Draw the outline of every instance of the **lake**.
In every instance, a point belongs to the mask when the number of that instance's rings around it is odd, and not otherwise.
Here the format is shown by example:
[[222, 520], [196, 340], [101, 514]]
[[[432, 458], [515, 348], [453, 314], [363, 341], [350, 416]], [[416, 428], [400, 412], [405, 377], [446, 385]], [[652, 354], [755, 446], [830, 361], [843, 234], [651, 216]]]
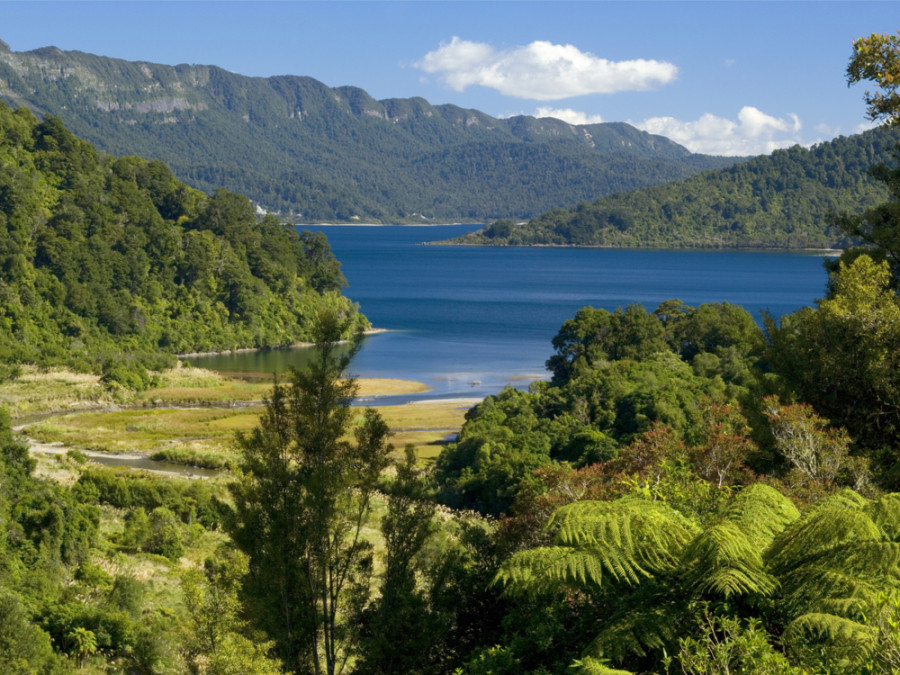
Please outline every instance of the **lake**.
[[[547, 377], [543, 364], [552, 353], [551, 340], [563, 322], [586, 304], [611, 310], [639, 302], [651, 312], [661, 301], [675, 297], [690, 305], [722, 301], [742, 305], [759, 320], [764, 310], [778, 317], [812, 303], [824, 294], [826, 278], [821, 255], [789, 252], [620, 250], [559, 248], [490, 248], [420, 245], [424, 242], [446, 239], [481, 227], [473, 225], [441, 226], [305, 226], [326, 233], [348, 281], [347, 293], [376, 327], [388, 332], [368, 337], [350, 369], [358, 377], [390, 377], [421, 381], [433, 388], [432, 397], [483, 397], [510, 384], [524, 388], [531, 379]], [[192, 364], [224, 371], [272, 372], [303, 364], [305, 350], [278, 350], [271, 352], [228, 354], [190, 360]]]

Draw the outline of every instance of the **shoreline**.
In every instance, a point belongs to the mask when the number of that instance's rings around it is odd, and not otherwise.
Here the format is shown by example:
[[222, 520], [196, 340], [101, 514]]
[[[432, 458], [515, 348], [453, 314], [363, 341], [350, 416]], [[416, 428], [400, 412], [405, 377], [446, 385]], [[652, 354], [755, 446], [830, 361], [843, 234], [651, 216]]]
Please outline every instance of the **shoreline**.
[[[216, 356], [226, 354], [234, 354], [256, 352], [286, 350], [308, 348], [315, 345], [311, 342], [297, 342], [290, 345], [285, 345], [270, 347], [248, 347], [188, 353], [175, 355], [178, 360], [197, 357]], [[390, 329], [373, 328], [362, 332], [363, 336], [370, 336], [390, 332]], [[339, 344], [346, 344], [349, 340], [340, 340]]]
[[700, 252], [796, 253], [805, 253], [826, 256], [840, 256], [845, 249], [821, 247], [729, 246], [625, 246], [605, 244], [525, 243], [498, 243], [459, 241], [454, 239], [423, 242], [419, 245], [426, 246], [438, 246], [503, 249], [576, 249], [622, 251]]

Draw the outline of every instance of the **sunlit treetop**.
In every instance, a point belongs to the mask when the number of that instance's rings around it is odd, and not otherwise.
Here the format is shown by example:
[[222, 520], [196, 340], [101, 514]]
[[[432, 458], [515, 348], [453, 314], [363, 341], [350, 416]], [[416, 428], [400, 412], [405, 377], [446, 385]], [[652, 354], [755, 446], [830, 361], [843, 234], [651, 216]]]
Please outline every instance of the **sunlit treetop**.
[[868, 117], [873, 120], [882, 120], [889, 125], [900, 125], [900, 94], [896, 91], [900, 83], [900, 30], [896, 35], [874, 34], [856, 39], [853, 44], [853, 54], [847, 69], [848, 84], [855, 84], [864, 80], [875, 82], [880, 90], [873, 93], [867, 90], [865, 94], [865, 100], [868, 106]]

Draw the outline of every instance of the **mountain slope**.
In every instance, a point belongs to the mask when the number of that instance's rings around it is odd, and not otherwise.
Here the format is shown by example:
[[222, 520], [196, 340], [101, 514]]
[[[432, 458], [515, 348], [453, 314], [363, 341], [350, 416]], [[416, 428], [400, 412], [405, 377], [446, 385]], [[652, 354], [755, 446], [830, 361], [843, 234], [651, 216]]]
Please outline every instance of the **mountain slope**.
[[887, 199], [887, 188], [867, 174], [873, 165], [894, 162], [900, 129], [879, 128], [852, 137], [842, 137], [807, 149], [797, 146], [724, 169], [709, 171], [678, 182], [606, 196], [592, 203], [582, 203], [573, 208], [553, 210], [518, 227], [494, 227], [457, 239], [454, 243], [481, 245], [555, 245], [645, 247], [747, 247], [820, 248], [847, 245], [847, 237], [829, 224], [832, 213], [856, 213]]
[[451, 220], [533, 216], [550, 209], [618, 191], [681, 179], [703, 170], [731, 165], [737, 159], [696, 155], [663, 137], [647, 134], [624, 124], [570, 125], [558, 120], [523, 117], [501, 119], [450, 105], [431, 106], [424, 98], [375, 100], [362, 90], [351, 87], [330, 88], [312, 78], [289, 76], [254, 78], [237, 75], [213, 66], [171, 66], [131, 62], [49, 47], [27, 52], [13, 52], [0, 41], [0, 100], [60, 117], [73, 132], [113, 155], [136, 154], [165, 161], [179, 178], [208, 193], [220, 185], [244, 193], [268, 208], [294, 212], [306, 220]]
[[260, 221], [247, 198], [221, 189], [212, 198], [177, 181], [160, 161], [148, 162], [136, 157], [112, 158], [70, 133], [55, 116], [39, 122], [25, 107], [15, 111], [0, 103], [0, 364], [32, 363], [94, 368], [127, 356], [132, 361], [154, 362], [160, 355], [214, 349], [284, 345], [309, 338], [311, 322], [319, 308], [333, 307], [365, 324], [352, 304], [339, 294], [345, 280], [323, 234], [298, 231], [268, 215]]

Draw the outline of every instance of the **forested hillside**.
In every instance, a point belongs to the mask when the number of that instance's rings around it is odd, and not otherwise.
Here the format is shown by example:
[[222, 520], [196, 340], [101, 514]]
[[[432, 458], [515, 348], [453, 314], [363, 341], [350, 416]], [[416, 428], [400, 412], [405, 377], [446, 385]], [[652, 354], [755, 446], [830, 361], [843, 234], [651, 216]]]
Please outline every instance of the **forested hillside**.
[[288, 76], [251, 79], [211, 66], [170, 66], [132, 62], [48, 48], [18, 54], [0, 41], [0, 100], [58, 116], [74, 133], [117, 156], [134, 154], [164, 161], [179, 178], [208, 193], [221, 186], [246, 195], [268, 208], [292, 213], [305, 221], [478, 221], [502, 217], [532, 217], [548, 210], [615, 192], [681, 179], [703, 170], [731, 165], [737, 159], [695, 155], [665, 138], [647, 134], [625, 124], [570, 125], [558, 120], [523, 117], [501, 119], [450, 105], [433, 106], [421, 98], [377, 101], [357, 87], [330, 88], [312, 78]]
[[646, 247], [690, 247], [811, 248], [838, 247], [850, 243], [846, 235], [832, 224], [833, 213], [857, 213], [884, 200], [888, 193], [885, 185], [868, 175], [874, 165], [893, 162], [900, 133], [897, 129], [880, 128], [858, 135], [838, 138], [807, 149], [797, 146], [724, 169], [709, 171], [678, 182], [616, 194], [566, 210], [553, 210], [516, 228], [506, 224], [460, 238], [461, 243], [487, 245], [556, 245]]
[[203, 350], [283, 345], [307, 338], [311, 318], [325, 304], [356, 316], [356, 309], [339, 293], [345, 280], [323, 234], [302, 233], [270, 216], [260, 219], [247, 198], [222, 190], [210, 197], [175, 180], [164, 164], [134, 157], [112, 158], [69, 132], [56, 117], [38, 121], [25, 107], [14, 111], [0, 102], [0, 359], [6, 369], [23, 362], [115, 369], [116, 361]]

